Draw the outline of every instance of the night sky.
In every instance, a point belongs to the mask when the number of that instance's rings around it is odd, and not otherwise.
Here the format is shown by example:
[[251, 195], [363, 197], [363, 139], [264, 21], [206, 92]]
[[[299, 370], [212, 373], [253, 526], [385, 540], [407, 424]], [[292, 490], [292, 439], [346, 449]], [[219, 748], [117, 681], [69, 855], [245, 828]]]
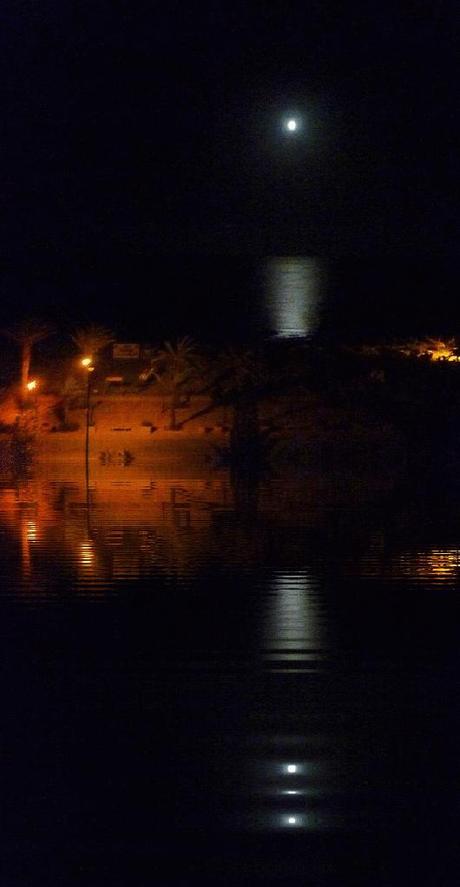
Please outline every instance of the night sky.
[[[23, 0], [2, 6], [1, 53], [5, 94], [2, 119], [3, 191], [2, 280], [3, 316], [27, 304], [36, 312], [54, 302], [70, 315], [80, 297], [87, 313], [91, 302], [110, 306], [109, 291], [129, 281], [136, 290], [151, 272], [154, 256], [320, 254], [345, 256], [455, 254], [457, 243], [456, 167], [458, 160], [458, 8], [450, 0], [335, 4], [327, 0], [304, 2], [186, 2], [143, 0]], [[285, 112], [299, 114], [304, 126], [298, 138], [289, 140], [279, 126]]]

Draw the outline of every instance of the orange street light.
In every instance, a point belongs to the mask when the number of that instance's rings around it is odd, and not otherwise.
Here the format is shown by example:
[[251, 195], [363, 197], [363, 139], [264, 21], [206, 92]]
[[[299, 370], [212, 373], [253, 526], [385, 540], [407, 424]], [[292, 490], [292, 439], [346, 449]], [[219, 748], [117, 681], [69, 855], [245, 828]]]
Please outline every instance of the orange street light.
[[85, 470], [87, 493], [87, 497], [89, 493], [89, 434], [91, 399], [91, 376], [95, 369], [93, 362], [93, 358], [90, 356], [86, 356], [81, 359], [80, 364], [87, 372], [86, 401], [86, 420], [85, 443]]
[[32, 392], [36, 390], [38, 386], [38, 380], [35, 379], [28, 381], [26, 386], [28, 391]]

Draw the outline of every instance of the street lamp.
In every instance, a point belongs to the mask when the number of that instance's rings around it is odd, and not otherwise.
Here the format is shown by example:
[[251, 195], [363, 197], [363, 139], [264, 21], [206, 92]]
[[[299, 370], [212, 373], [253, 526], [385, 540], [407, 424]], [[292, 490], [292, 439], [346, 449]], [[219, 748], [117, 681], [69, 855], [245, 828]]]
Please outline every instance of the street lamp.
[[38, 380], [34, 379], [29, 381], [28, 381], [26, 386], [28, 391], [29, 392], [37, 391], [36, 390], [38, 386]]
[[80, 362], [87, 372], [86, 406], [86, 424], [85, 447], [85, 466], [86, 484], [88, 490], [89, 478], [89, 436], [90, 414], [91, 375], [94, 370], [92, 363], [93, 360], [91, 356], [87, 356], [82, 358]]

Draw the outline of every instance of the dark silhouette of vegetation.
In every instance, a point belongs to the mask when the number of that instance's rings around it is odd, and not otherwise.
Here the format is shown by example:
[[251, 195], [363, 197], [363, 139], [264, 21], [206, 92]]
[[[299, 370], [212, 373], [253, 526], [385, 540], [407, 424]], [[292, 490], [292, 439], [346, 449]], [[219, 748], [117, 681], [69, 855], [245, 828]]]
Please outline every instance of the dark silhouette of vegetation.
[[[87, 380], [82, 368], [77, 366], [71, 372], [67, 372], [60, 382], [59, 388], [63, 399], [56, 406], [54, 411], [58, 422], [59, 431], [72, 431], [78, 429], [79, 424], [70, 419], [69, 412], [72, 408], [79, 405]], [[80, 357], [91, 357], [96, 360], [98, 354], [115, 341], [115, 335], [112, 330], [98, 324], [90, 324], [84, 327], [77, 328], [72, 335], [72, 340], [77, 347]]]
[[231, 428], [229, 458], [232, 464], [248, 470], [261, 463], [266, 451], [260, 428], [259, 403], [268, 383], [270, 370], [267, 362], [260, 353], [248, 348], [228, 348], [218, 356], [215, 368], [214, 387], [214, 396], [217, 402], [231, 406], [233, 413]]
[[34, 346], [39, 342], [49, 337], [55, 332], [54, 328], [51, 324], [32, 318], [26, 318], [16, 324], [2, 330], [3, 335], [13, 340], [19, 346], [20, 352], [20, 378], [21, 394], [26, 397], [33, 351]]
[[79, 328], [73, 333], [72, 339], [81, 354], [93, 357], [115, 341], [115, 334], [108, 328], [95, 324], [91, 324], [87, 326]]
[[30, 430], [24, 422], [17, 422], [12, 428], [8, 438], [0, 443], [0, 471], [17, 477], [21, 477], [30, 473], [32, 469], [36, 450], [36, 436], [34, 432]]
[[177, 412], [188, 396], [190, 385], [198, 379], [202, 368], [202, 359], [196, 344], [190, 337], [184, 337], [173, 343], [167, 342], [154, 354], [149, 371], [145, 373], [143, 381], [147, 382], [154, 378], [158, 387], [169, 399], [169, 430], [177, 430], [182, 426], [177, 421]]

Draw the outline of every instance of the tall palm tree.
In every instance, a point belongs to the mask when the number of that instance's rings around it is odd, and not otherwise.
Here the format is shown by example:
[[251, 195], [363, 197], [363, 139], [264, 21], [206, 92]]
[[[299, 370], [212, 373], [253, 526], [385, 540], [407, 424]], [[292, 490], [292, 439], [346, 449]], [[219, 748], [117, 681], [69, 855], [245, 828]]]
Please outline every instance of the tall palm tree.
[[[72, 339], [81, 355], [94, 357], [115, 340], [115, 336], [112, 330], [97, 324], [90, 324], [84, 327], [77, 328], [72, 335]], [[64, 425], [68, 425], [69, 417], [69, 410], [76, 391], [81, 390], [81, 386], [72, 375], [67, 375], [63, 382], [62, 389], [63, 398], [61, 406], [64, 421]], [[88, 373], [88, 392], [90, 384], [90, 376]]]
[[231, 436], [231, 448], [234, 459], [242, 461], [251, 461], [257, 457], [260, 441], [259, 413], [258, 406], [261, 394], [269, 379], [269, 370], [265, 361], [255, 350], [244, 348], [238, 349], [230, 348], [221, 353], [217, 362], [217, 384], [224, 402], [232, 403], [234, 413]]
[[53, 334], [55, 328], [49, 323], [32, 318], [27, 318], [3, 330], [3, 334], [17, 343], [20, 349], [20, 376], [21, 390], [22, 394], [26, 394], [34, 345]]
[[93, 356], [102, 350], [110, 344], [114, 342], [115, 336], [111, 330], [96, 324], [89, 324], [91, 325], [77, 329], [72, 336], [72, 338], [80, 353]]
[[236, 348], [230, 347], [219, 355], [216, 366], [220, 383], [224, 390], [233, 393], [252, 392], [259, 388], [266, 383], [268, 376], [268, 369], [265, 362], [255, 350], [248, 348]]
[[171, 430], [176, 430], [180, 427], [177, 423], [177, 410], [180, 404], [180, 398], [187, 385], [198, 376], [201, 363], [197, 345], [190, 337], [186, 336], [173, 343], [167, 341], [156, 353], [152, 359], [151, 373], [158, 383], [168, 394], [170, 398], [169, 410], [170, 414], [170, 421], [169, 426]]

